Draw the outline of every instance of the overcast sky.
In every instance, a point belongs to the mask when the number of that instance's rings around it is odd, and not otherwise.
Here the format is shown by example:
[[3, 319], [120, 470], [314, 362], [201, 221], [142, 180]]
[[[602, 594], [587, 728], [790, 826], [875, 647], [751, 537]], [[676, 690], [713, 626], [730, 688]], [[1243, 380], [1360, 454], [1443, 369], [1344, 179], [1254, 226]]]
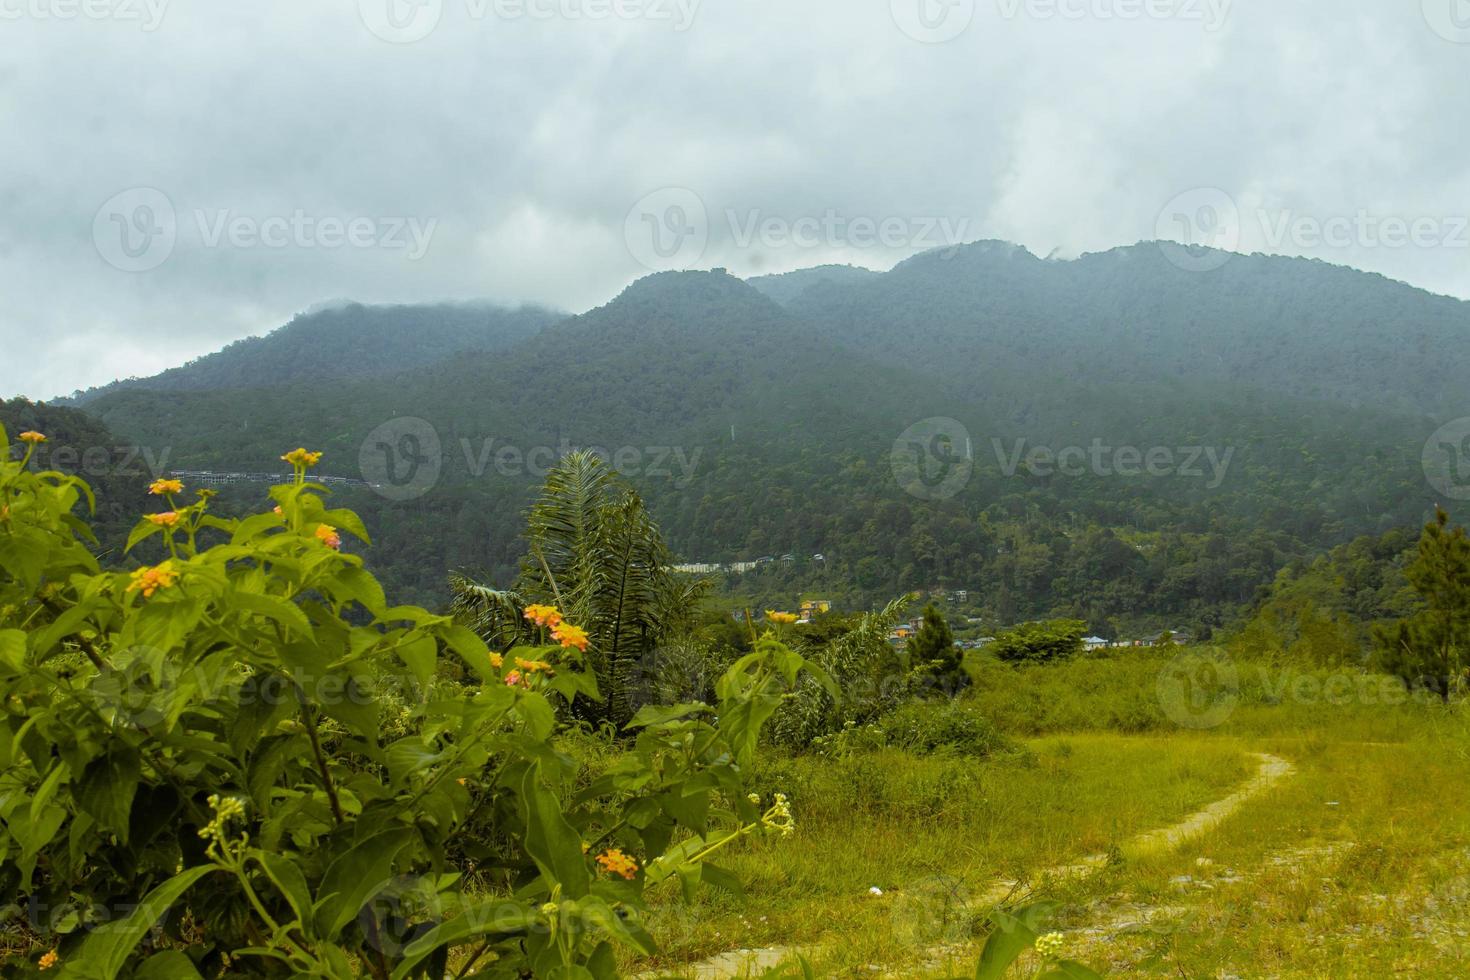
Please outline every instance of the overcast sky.
[[1470, 128], [1463, 122], [1470, 81], [1470, 0], [507, 0], [0, 0], [0, 394], [42, 397], [161, 369], [283, 324], [296, 311], [339, 298], [381, 303], [480, 298], [586, 310], [653, 268], [726, 266], [740, 276], [835, 261], [884, 268], [924, 247], [998, 237], [1059, 257], [1164, 237], [1315, 257], [1369, 269], [1440, 292], [1470, 298]]

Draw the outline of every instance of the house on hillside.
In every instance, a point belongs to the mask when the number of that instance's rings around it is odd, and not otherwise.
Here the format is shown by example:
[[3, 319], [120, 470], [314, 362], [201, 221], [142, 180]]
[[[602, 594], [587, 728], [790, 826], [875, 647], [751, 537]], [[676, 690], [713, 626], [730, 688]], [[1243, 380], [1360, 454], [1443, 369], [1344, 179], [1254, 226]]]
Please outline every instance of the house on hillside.
[[1082, 641], [1084, 650], [1091, 652], [1098, 650], [1104, 649], [1110, 646], [1110, 642], [1103, 638], [1095, 636], [1084, 637]]

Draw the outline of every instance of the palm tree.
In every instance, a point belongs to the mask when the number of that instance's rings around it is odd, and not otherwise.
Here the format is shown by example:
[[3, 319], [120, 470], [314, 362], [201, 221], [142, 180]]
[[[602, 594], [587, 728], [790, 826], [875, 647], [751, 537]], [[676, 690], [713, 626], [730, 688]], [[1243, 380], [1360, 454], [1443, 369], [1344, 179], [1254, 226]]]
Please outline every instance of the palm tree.
[[684, 580], [670, 572], [672, 557], [638, 494], [619, 479], [595, 453], [580, 451], [567, 455], [548, 475], [541, 495], [529, 512], [526, 535], [529, 546], [513, 591], [498, 591], [458, 575], [451, 579], [455, 614], [489, 642], [504, 650], [528, 635], [520, 612], [527, 603], [555, 604], [569, 621], [589, 631], [588, 659], [605, 699], [601, 705], [576, 704], [575, 711], [589, 720], [625, 724], [632, 716], [636, 673], [661, 642], [690, 628], [698, 602], [708, 589], [708, 582]]

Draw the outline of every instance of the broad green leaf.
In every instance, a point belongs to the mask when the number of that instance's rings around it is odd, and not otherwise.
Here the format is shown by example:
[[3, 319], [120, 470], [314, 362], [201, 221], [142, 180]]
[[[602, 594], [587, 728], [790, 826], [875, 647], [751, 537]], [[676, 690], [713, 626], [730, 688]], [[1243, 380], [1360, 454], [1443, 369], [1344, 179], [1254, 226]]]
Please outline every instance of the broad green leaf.
[[518, 933], [531, 927], [536, 922], [536, 913], [527, 906], [503, 901], [489, 901], [466, 906], [458, 916], [435, 927], [406, 946], [401, 960], [392, 973], [393, 980], [401, 980], [410, 976], [420, 963], [440, 947], [458, 945], [470, 939], [486, 935]]
[[526, 828], [525, 848], [550, 884], [560, 884], [566, 897], [578, 899], [588, 894], [590, 886], [590, 877], [583, 854], [581, 837], [566, 820], [556, 796], [541, 780], [541, 765], [539, 761], [527, 767], [521, 786], [522, 814]]
[[410, 829], [393, 829], [378, 834], [358, 843], [331, 863], [324, 875], [318, 890], [319, 895], [329, 896], [316, 910], [315, 921], [317, 934], [328, 941], [335, 940], [343, 928], [356, 918], [363, 906], [392, 879], [394, 860], [415, 835]]
[[297, 605], [277, 596], [238, 590], [231, 594], [230, 599], [236, 606], [248, 612], [267, 617], [280, 624], [301, 634], [309, 634], [312, 629], [310, 621]]
[[117, 835], [121, 841], [127, 842], [129, 828], [129, 815], [141, 772], [141, 763], [136, 753], [130, 749], [119, 747], [93, 760], [74, 783], [73, 794], [78, 806], [96, 820], [100, 826]]
[[180, 950], [165, 950], [151, 956], [141, 964], [134, 974], [134, 980], [198, 980], [201, 976], [193, 961]]
[[90, 933], [77, 951], [66, 957], [59, 977], [83, 980], [115, 980], [138, 943], [176, 901], [196, 882], [217, 869], [208, 864], [190, 869], [170, 879], [151, 891], [126, 918], [99, 926]]
[[1035, 942], [1038, 935], [1018, 918], [998, 910], [991, 913], [991, 920], [995, 927], [984, 946], [976, 968], [975, 980], [1001, 980], [1014, 961]]

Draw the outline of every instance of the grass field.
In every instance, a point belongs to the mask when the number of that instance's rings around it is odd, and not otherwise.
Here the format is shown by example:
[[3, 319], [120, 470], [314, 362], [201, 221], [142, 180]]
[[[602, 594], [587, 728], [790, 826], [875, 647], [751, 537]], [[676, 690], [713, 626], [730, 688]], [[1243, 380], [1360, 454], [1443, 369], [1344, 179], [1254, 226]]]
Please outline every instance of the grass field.
[[[1229, 716], [1210, 728], [1180, 727], [1158, 711], [1154, 685], [1164, 661], [1087, 661], [985, 676], [964, 703], [1022, 737], [1019, 750], [982, 759], [942, 754], [919, 757], [888, 749], [833, 758], [807, 755], [769, 760], [760, 774], [763, 789], [784, 789], [793, 799], [799, 829], [790, 839], [754, 841], [725, 862], [748, 884], [747, 901], [710, 893], [688, 908], [670, 894], [654, 919], [664, 958], [634, 968], [677, 977], [712, 955], [736, 949], [799, 948], [822, 977], [937, 977], [971, 975], [990, 907], [1040, 896], [1062, 902], [1053, 926], [1067, 934], [1069, 955], [1115, 976], [1224, 977], [1470, 977], [1470, 728], [1461, 709], [1363, 694], [1379, 689], [1356, 682], [1351, 696], [1325, 695], [1334, 685], [1244, 668]], [[1292, 771], [1192, 838], [1141, 844], [1140, 835], [1173, 825], [1248, 784], [1261, 765], [1258, 752], [1289, 762]], [[1106, 859], [1080, 874], [1048, 875], [1093, 854]]]

